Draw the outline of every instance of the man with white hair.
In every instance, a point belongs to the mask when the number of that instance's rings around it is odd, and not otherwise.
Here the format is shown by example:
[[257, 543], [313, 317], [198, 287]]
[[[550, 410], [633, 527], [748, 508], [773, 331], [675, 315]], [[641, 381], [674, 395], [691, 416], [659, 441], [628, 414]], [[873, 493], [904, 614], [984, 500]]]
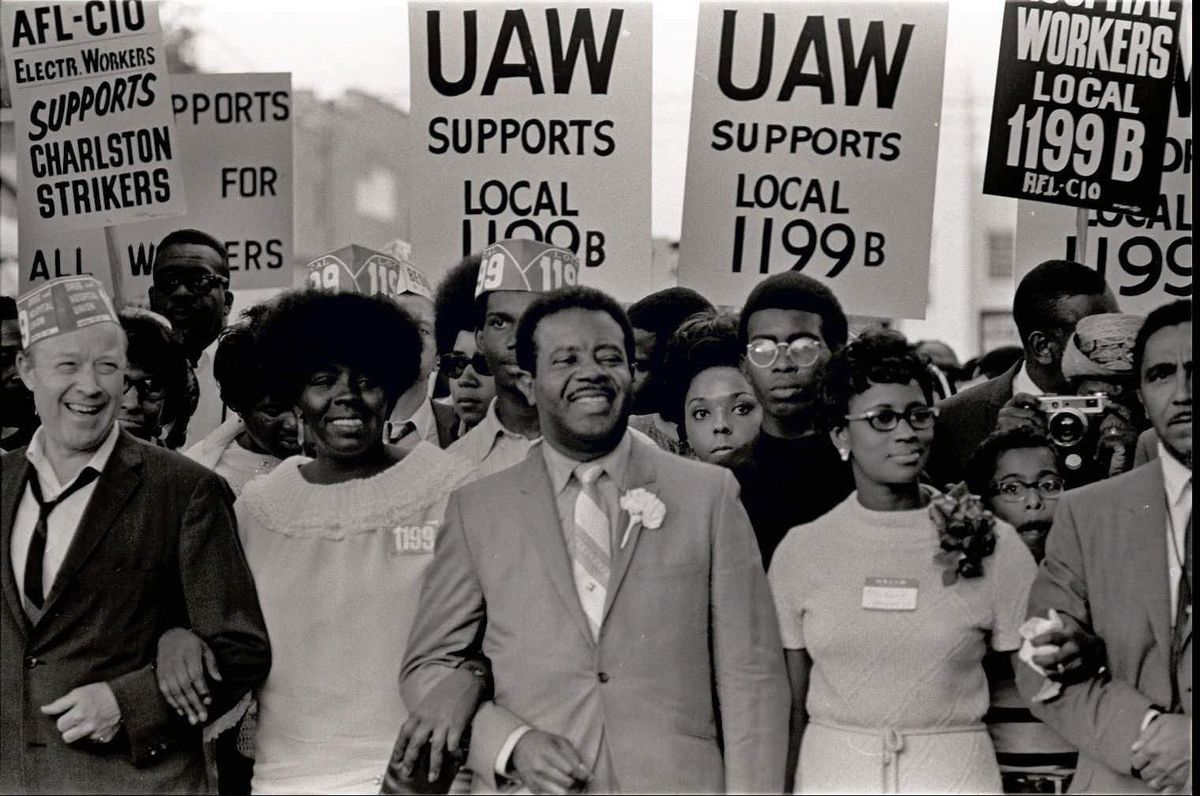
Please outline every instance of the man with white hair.
[[139, 442], [118, 427], [117, 419], [126, 385], [126, 340], [110, 301], [97, 280], [85, 276], [54, 280], [20, 297], [18, 307], [23, 349], [16, 359], [20, 377], [33, 394], [42, 423], [27, 446], [0, 457], [0, 741], [0, 792], [199, 792], [206, 787], [200, 728], [171, 708], [161, 692], [155, 662], [181, 638], [172, 628], [189, 627], [215, 653], [206, 684], [211, 715], [216, 716], [265, 678], [270, 664], [269, 647], [254, 585], [235, 532], [231, 491], [220, 477], [179, 455]]

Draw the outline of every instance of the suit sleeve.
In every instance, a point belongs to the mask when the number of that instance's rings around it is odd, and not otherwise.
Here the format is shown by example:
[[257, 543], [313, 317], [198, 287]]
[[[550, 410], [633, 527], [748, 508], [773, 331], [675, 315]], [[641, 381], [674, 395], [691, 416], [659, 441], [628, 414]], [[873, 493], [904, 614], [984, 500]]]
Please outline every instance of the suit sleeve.
[[[253, 580], [239, 541], [232, 507], [233, 495], [226, 483], [215, 474], [200, 478], [184, 512], [179, 532], [178, 575], [189, 627], [211, 647], [223, 680], [208, 682], [214, 701], [209, 713], [218, 716], [237, 703], [243, 695], [263, 682], [270, 669], [270, 647]], [[135, 764], [140, 764], [168, 748], [175, 734], [169, 730], [178, 719], [159, 691], [152, 666], [122, 676], [111, 683], [120, 705]]]
[[426, 572], [400, 675], [401, 695], [407, 705], [417, 705], [438, 681], [478, 649], [485, 621], [485, 601], [466, 539], [458, 493], [454, 492], [447, 503], [444, 522], [436, 543], [433, 560]]
[[712, 511], [711, 526], [712, 563], [710, 604], [713, 666], [722, 733], [727, 792], [782, 792], [785, 777], [790, 695], [776, 614], [758, 547], [747, 515], [738, 498], [738, 487], [732, 475], [723, 471], [720, 493]]
[[470, 743], [468, 749], [467, 767], [491, 789], [500, 790], [506, 783], [497, 781], [495, 768], [501, 751], [512, 734], [523, 726], [530, 726], [522, 719], [506, 709], [490, 701], [482, 704], [473, 718]]
[[[1131, 685], [1106, 673], [1063, 688], [1060, 696], [1047, 702], [1031, 704], [1033, 712], [1086, 755], [1100, 761], [1119, 774], [1128, 775], [1131, 770], [1131, 745], [1139, 738], [1141, 722], [1152, 701]], [[1071, 499], [1063, 499], [1060, 504], [1047, 540], [1046, 554], [1031, 589], [1028, 615], [1046, 617], [1050, 608], [1070, 615], [1090, 630], [1092, 624], [1079, 527]], [[1024, 698], [1029, 701], [1042, 685], [1042, 677], [1028, 665], [1017, 666], [1017, 684]]]

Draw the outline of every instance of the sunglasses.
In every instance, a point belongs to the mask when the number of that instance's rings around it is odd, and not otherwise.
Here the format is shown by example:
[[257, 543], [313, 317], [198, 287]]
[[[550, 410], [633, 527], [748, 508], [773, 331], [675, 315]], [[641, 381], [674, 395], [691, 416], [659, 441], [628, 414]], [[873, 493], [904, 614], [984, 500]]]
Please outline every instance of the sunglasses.
[[439, 356], [439, 371], [445, 374], [449, 379], [457, 379], [461, 377], [468, 366], [472, 367], [479, 376], [491, 376], [486, 359], [481, 353], [477, 353], [470, 357], [460, 351], [455, 350]]
[[821, 353], [821, 343], [809, 337], [801, 337], [786, 343], [763, 339], [754, 340], [747, 345], [747, 357], [751, 364], [760, 368], [770, 368], [781, 355], [786, 355], [795, 366], [802, 367], [809, 367], [816, 363]]
[[132, 378], [125, 375], [123, 395], [128, 395], [131, 390], [136, 390], [140, 400], [151, 401], [158, 401], [165, 398], [166, 388], [159, 379], [152, 377]]
[[166, 271], [154, 275], [153, 279], [154, 285], [165, 293], [170, 294], [176, 292], [181, 285], [190, 293], [195, 294], [206, 293], [218, 287], [229, 288], [229, 279], [208, 272], [186, 271]]
[[849, 421], [867, 421], [874, 430], [882, 432], [886, 432], [896, 429], [903, 418], [913, 430], [926, 430], [933, 426], [939, 411], [937, 407], [925, 406], [914, 406], [901, 413], [887, 408], [868, 411], [858, 415], [846, 415], [845, 419]]

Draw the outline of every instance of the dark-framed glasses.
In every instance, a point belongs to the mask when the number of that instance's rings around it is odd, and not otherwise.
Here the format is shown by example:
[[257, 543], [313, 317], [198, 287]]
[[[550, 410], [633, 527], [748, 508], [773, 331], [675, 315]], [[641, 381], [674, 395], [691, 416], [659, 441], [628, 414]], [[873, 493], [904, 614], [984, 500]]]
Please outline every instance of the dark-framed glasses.
[[136, 378], [126, 375], [124, 379], [124, 387], [123, 394], [128, 395], [131, 390], [136, 390], [140, 400], [151, 401], [159, 401], [164, 399], [166, 391], [165, 386], [160, 379], [150, 376]]
[[926, 430], [933, 426], [939, 411], [937, 407], [929, 406], [913, 406], [901, 413], [889, 408], [873, 409], [857, 415], [846, 415], [845, 419], [849, 421], [867, 421], [875, 431], [886, 432], [896, 429], [903, 418], [913, 430]]
[[820, 356], [822, 347], [820, 342], [810, 337], [801, 337], [788, 342], [778, 342], [766, 339], [756, 339], [747, 344], [746, 355], [751, 364], [760, 368], [772, 367], [781, 355], [786, 355], [795, 366], [808, 367], [816, 363]]
[[1063, 480], [1060, 476], [1047, 475], [1035, 482], [1025, 482], [1018, 479], [1007, 479], [998, 483], [994, 487], [995, 495], [1006, 502], [1016, 503], [1024, 500], [1029, 490], [1036, 490], [1040, 497], [1047, 500], [1057, 499], [1062, 494], [1065, 485]]
[[185, 287], [191, 294], [199, 294], [206, 293], [218, 287], [228, 288], [230, 280], [210, 272], [194, 270], [165, 270], [154, 275], [153, 279], [154, 285], [165, 293], [169, 294], [173, 293], [181, 286]]
[[472, 367], [478, 375], [485, 376], [491, 375], [487, 365], [486, 359], [480, 352], [469, 357], [463, 352], [455, 350], [444, 354], [439, 357], [439, 370], [451, 379], [458, 379], [463, 375], [468, 365]]

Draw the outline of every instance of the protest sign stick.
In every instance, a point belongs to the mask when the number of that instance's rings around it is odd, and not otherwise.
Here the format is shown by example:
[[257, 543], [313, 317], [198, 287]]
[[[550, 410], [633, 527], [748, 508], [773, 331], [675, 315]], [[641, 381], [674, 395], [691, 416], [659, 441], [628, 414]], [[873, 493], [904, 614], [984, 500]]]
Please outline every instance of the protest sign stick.
[[1076, 262], [1083, 263], [1087, 263], [1088, 230], [1089, 210], [1080, 206], [1076, 211], [1076, 237], [1077, 241], [1076, 256]]
[[117, 243], [115, 235], [115, 227], [107, 224], [104, 228], [112, 291], [111, 297], [115, 308], [119, 310], [123, 306], [125, 299], [123, 284], [123, 277]]

